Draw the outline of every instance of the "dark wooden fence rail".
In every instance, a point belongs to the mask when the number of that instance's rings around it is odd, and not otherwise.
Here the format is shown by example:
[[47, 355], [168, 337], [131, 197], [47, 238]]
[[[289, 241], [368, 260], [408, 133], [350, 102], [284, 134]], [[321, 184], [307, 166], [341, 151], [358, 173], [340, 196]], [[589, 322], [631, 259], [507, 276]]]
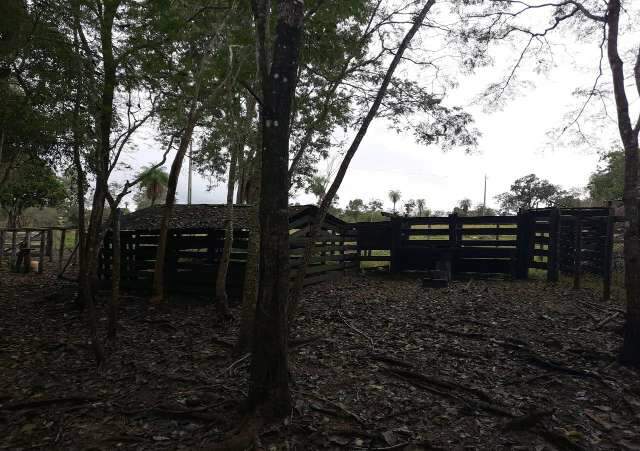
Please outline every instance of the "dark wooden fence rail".
[[[0, 268], [5, 260], [8, 262], [10, 269], [14, 267], [21, 249], [29, 249], [29, 258], [38, 262], [38, 272], [43, 273], [47, 261], [52, 262], [56, 259], [58, 263], [58, 270], [61, 271], [64, 265], [65, 253], [69, 248], [66, 244], [66, 238], [72, 234], [74, 237], [74, 247], [77, 243], [78, 239], [77, 229], [66, 227], [48, 227], [44, 228], [32, 228], [0, 229]], [[56, 250], [54, 244], [57, 237], [58, 246]]]
[[[194, 229], [172, 230], [169, 235], [165, 275], [168, 286], [176, 291], [209, 294], [215, 290], [215, 278], [224, 243], [224, 230], [206, 228]], [[327, 220], [320, 234], [315, 238], [311, 263], [307, 269], [304, 284], [308, 285], [337, 277], [349, 269], [357, 267], [357, 246], [351, 228], [341, 221]], [[149, 289], [152, 281], [159, 238], [159, 232], [146, 230], [122, 230], [121, 237], [122, 271], [121, 278], [123, 286], [136, 287]], [[238, 295], [242, 290], [250, 231], [244, 229], [234, 231], [231, 261], [228, 274], [227, 284], [231, 295]], [[302, 257], [311, 219], [311, 215], [299, 216], [290, 225], [290, 252], [291, 278], [294, 278]], [[111, 232], [107, 232], [100, 258], [99, 274], [105, 279], [111, 278], [112, 241]]]
[[[391, 217], [389, 221], [347, 224], [334, 218], [327, 220], [318, 236], [314, 240], [314, 252], [305, 277], [305, 285], [332, 279], [351, 269], [359, 267], [360, 262], [388, 262], [391, 272], [422, 271], [436, 268], [443, 263], [449, 266], [454, 274], [469, 273], [503, 274], [522, 279], [528, 278], [530, 269], [544, 270], [549, 281], [557, 281], [561, 272], [572, 275], [578, 287], [582, 273], [591, 273], [603, 277], [604, 297], [609, 297], [613, 254], [614, 231], [617, 218], [607, 208], [569, 209], [546, 208], [522, 211], [514, 216], [461, 217], [455, 214], [444, 217]], [[186, 291], [213, 292], [216, 270], [224, 242], [224, 231], [212, 229], [182, 229], [170, 231], [165, 278], [173, 286]], [[148, 287], [153, 274], [158, 240], [158, 231], [122, 231], [123, 282]], [[249, 230], [235, 230], [228, 284], [232, 292], [242, 290], [249, 237]], [[297, 215], [290, 223], [291, 278], [295, 277], [307, 241], [311, 215]], [[109, 279], [111, 262], [111, 236], [107, 234], [100, 262], [100, 274]]]

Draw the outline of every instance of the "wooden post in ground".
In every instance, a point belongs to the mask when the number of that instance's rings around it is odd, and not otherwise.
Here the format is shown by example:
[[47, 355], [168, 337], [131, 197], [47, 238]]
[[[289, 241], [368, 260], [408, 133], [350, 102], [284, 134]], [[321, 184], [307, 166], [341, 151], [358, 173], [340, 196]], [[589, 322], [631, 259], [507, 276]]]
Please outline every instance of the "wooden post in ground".
[[560, 224], [560, 211], [557, 207], [553, 209], [549, 218], [549, 241], [548, 250], [547, 273], [547, 282], [557, 282], [559, 279], [559, 246]]
[[47, 232], [47, 241], [46, 254], [49, 258], [49, 262], [53, 262], [53, 229], [48, 229]]
[[24, 241], [26, 249], [27, 248], [31, 248], [31, 231], [28, 229], [26, 229], [25, 232], [25, 237]]
[[60, 232], [60, 240], [58, 254], [58, 272], [60, 273], [62, 272], [64, 256], [65, 245], [66, 237], [66, 229], [62, 228]]
[[[75, 229], [74, 238], [74, 250], [77, 246], [78, 248], [79, 238], [79, 233], [80, 235], [79, 229]], [[77, 257], [78, 253], [76, 252], [73, 257], [72, 264], [73, 265], [75, 266], [77, 262]]]
[[603, 267], [603, 300], [606, 301], [610, 300], [613, 259], [613, 248], [615, 224], [615, 211], [611, 206], [611, 202], [609, 202], [609, 214], [607, 218], [605, 244]]
[[518, 211], [517, 220], [516, 251], [516, 279], [528, 279], [528, 270], [530, 259], [530, 237], [531, 233], [530, 224], [530, 215], [522, 209]]
[[400, 271], [399, 258], [399, 251], [401, 239], [401, 218], [393, 216], [391, 219], [392, 226], [391, 231], [392, 235], [391, 238], [390, 261], [390, 272], [395, 273]]
[[43, 229], [40, 234], [40, 244], [39, 248], [38, 267], [38, 274], [43, 273], [45, 264], [45, 260], [47, 256], [46, 254], [47, 240], [47, 231]]
[[5, 230], [1, 229], [0, 229], [0, 268], [1, 270], [1, 266], [4, 255], [5, 239]]
[[579, 289], [581, 285], [581, 274], [582, 244], [582, 222], [580, 217], [576, 215], [574, 226], [574, 274], [573, 289]]
[[10, 269], [14, 270], [13, 266], [14, 266], [16, 262], [17, 242], [17, 231], [14, 229], [12, 232], [12, 236], [11, 255], [11, 261], [10, 261], [12, 268]]

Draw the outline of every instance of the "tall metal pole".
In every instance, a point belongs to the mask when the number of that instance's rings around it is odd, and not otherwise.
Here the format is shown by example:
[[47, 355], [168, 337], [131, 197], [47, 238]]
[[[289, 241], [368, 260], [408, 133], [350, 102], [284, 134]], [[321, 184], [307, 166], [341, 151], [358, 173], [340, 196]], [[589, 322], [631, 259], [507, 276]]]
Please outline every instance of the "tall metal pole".
[[189, 156], [188, 175], [188, 193], [187, 204], [190, 205], [192, 204], [192, 142], [190, 142]]
[[482, 209], [482, 216], [484, 216], [486, 211], [486, 203], [487, 185], [487, 176], [485, 173], [484, 180], [484, 193]]

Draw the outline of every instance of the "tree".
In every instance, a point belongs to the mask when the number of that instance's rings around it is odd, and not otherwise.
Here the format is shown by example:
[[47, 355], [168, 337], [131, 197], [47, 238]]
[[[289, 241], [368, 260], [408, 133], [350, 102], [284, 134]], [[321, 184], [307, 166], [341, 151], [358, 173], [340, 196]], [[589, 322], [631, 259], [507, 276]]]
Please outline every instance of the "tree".
[[565, 192], [559, 187], [551, 183], [547, 180], [538, 178], [535, 174], [529, 174], [518, 179], [513, 182], [509, 191], [496, 196], [496, 200], [499, 202], [501, 211], [505, 213], [517, 213], [519, 209], [529, 209], [538, 208], [544, 206], [553, 206]]
[[345, 210], [345, 216], [350, 217], [354, 221], [358, 221], [360, 215], [364, 212], [366, 208], [363, 199], [357, 198], [349, 201]]
[[406, 216], [410, 216], [416, 206], [416, 201], [412, 199], [411, 199], [404, 203], [405, 214]]
[[[306, 269], [311, 261], [314, 238], [320, 231], [328, 210], [345, 176], [349, 166], [372, 122], [376, 118], [394, 77], [393, 76], [413, 38], [422, 26], [427, 15], [435, 3], [435, 0], [428, 0], [423, 6], [418, 8], [409, 28], [398, 46], [370, 105], [351, 144], [345, 153], [338, 170], [312, 221], [308, 238], [304, 248], [303, 259], [295, 279], [291, 297], [292, 301], [288, 312], [290, 320], [295, 316], [300, 295], [302, 291]], [[449, 108], [442, 106], [441, 99], [436, 99], [432, 96], [421, 97], [421, 106], [431, 113], [431, 121], [421, 122], [413, 129], [417, 140], [425, 144], [440, 142], [446, 147], [453, 146], [471, 146], [476, 144], [476, 134], [468, 130], [467, 126], [472, 121], [471, 116], [457, 108]], [[398, 108], [392, 120], [399, 120], [402, 116], [417, 111], [408, 107], [401, 108], [397, 104]]]
[[601, 156], [601, 161], [603, 165], [590, 175], [589, 182], [587, 186], [590, 198], [594, 200], [603, 202], [622, 199], [624, 191], [624, 164], [625, 158], [624, 151], [620, 150], [613, 150], [606, 153]]
[[[273, 43], [267, 41], [267, 31], [268, 3], [264, 0], [252, 0], [252, 6], [254, 15], [258, 53], [260, 81], [263, 95], [260, 116], [263, 148], [260, 199], [260, 247], [259, 286], [251, 357], [249, 399], [252, 406], [259, 409], [264, 416], [280, 418], [289, 414], [291, 407], [291, 396], [289, 392], [287, 307], [289, 292], [289, 236], [288, 197], [289, 189], [288, 166], [290, 125], [298, 68], [298, 58], [302, 40], [302, 28], [304, 17], [304, 4], [296, 0], [280, 0], [277, 4], [277, 22], [275, 38]], [[273, 48], [273, 58], [269, 68], [267, 56], [267, 48]]]
[[[622, 0], [607, 0], [602, 2], [573, 0], [555, 3], [551, 2], [538, 5], [531, 5], [521, 2], [490, 0], [489, 9], [479, 14], [475, 11], [469, 11], [469, 16], [486, 21], [485, 27], [474, 26], [484, 38], [485, 46], [494, 39], [518, 35], [524, 36], [524, 48], [504, 83], [499, 84], [497, 92], [504, 92], [515, 75], [523, 60], [530, 54], [534, 54], [536, 62], [540, 61], [542, 50], [552, 47], [548, 44], [548, 35], [566, 25], [577, 25], [582, 40], [587, 36], [593, 36], [592, 41], [599, 49], [598, 69], [593, 86], [586, 90], [586, 100], [574, 119], [563, 130], [572, 127], [580, 128], [579, 119], [591, 100], [602, 98], [603, 92], [610, 92], [610, 88], [602, 89], [603, 77], [603, 63], [605, 56], [609, 66], [619, 135], [624, 151], [624, 176], [623, 199], [625, 214], [624, 254], [625, 258], [625, 284], [627, 308], [623, 345], [620, 352], [620, 361], [626, 365], [640, 366], [640, 151], [639, 147], [640, 117], [631, 113], [629, 95], [640, 95], [640, 50], [637, 45], [637, 2], [625, 2], [624, 10]], [[535, 23], [540, 24], [542, 15], [547, 14], [550, 24], [540, 31], [521, 22], [528, 13], [535, 18]], [[633, 66], [631, 78], [635, 82], [627, 86], [623, 57]], [[621, 27], [621, 11], [630, 23]], [[533, 51], [532, 44], [539, 44], [538, 51]], [[624, 37], [629, 37], [631, 42], [625, 45]]]
[[316, 198], [317, 203], [319, 204], [326, 192], [326, 188], [329, 182], [328, 178], [323, 176], [316, 175], [312, 176], [306, 189], [305, 188], [305, 192], [313, 194]]
[[401, 199], [401, 192], [398, 190], [391, 190], [387, 193], [389, 198], [393, 204], [393, 211], [395, 214], [396, 210], [396, 206], [397, 202]]
[[0, 206], [8, 216], [7, 228], [16, 228], [21, 226], [20, 218], [25, 209], [33, 207], [55, 207], [61, 204], [66, 198], [66, 191], [63, 183], [47, 165], [44, 161], [37, 159], [31, 159], [21, 164], [14, 170], [0, 189]]
[[453, 212], [461, 216], [469, 216], [470, 211], [472, 206], [472, 202], [470, 199], [466, 198], [459, 201], [457, 206], [453, 209]]
[[367, 207], [368, 212], [369, 210], [369, 221], [373, 221], [374, 214], [383, 210], [383, 202], [379, 199], [372, 199], [368, 202]]
[[426, 200], [422, 198], [416, 200], [416, 206], [418, 210], [418, 216], [425, 216]]
[[143, 167], [139, 175], [141, 178], [139, 186], [139, 190], [150, 203], [151, 206], [154, 206], [158, 200], [162, 198], [166, 192], [168, 183], [169, 175], [163, 167], [156, 168], [148, 167]]

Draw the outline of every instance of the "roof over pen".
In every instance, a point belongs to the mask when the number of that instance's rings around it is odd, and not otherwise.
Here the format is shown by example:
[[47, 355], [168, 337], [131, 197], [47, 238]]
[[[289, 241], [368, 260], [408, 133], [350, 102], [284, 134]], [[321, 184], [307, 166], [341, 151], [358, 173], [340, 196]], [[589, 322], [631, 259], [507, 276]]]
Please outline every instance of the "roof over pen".
[[[187, 229], [223, 229], [226, 213], [226, 204], [175, 204], [168, 226], [171, 230]], [[135, 211], [123, 216], [121, 220], [121, 230], [159, 230], [163, 209], [162, 204]], [[248, 229], [253, 208], [253, 205], [234, 205], [233, 215], [234, 229]], [[314, 205], [295, 205], [289, 207], [290, 222], [309, 214], [315, 214], [319, 208]], [[327, 214], [327, 221], [336, 224], [345, 224], [340, 218]]]

